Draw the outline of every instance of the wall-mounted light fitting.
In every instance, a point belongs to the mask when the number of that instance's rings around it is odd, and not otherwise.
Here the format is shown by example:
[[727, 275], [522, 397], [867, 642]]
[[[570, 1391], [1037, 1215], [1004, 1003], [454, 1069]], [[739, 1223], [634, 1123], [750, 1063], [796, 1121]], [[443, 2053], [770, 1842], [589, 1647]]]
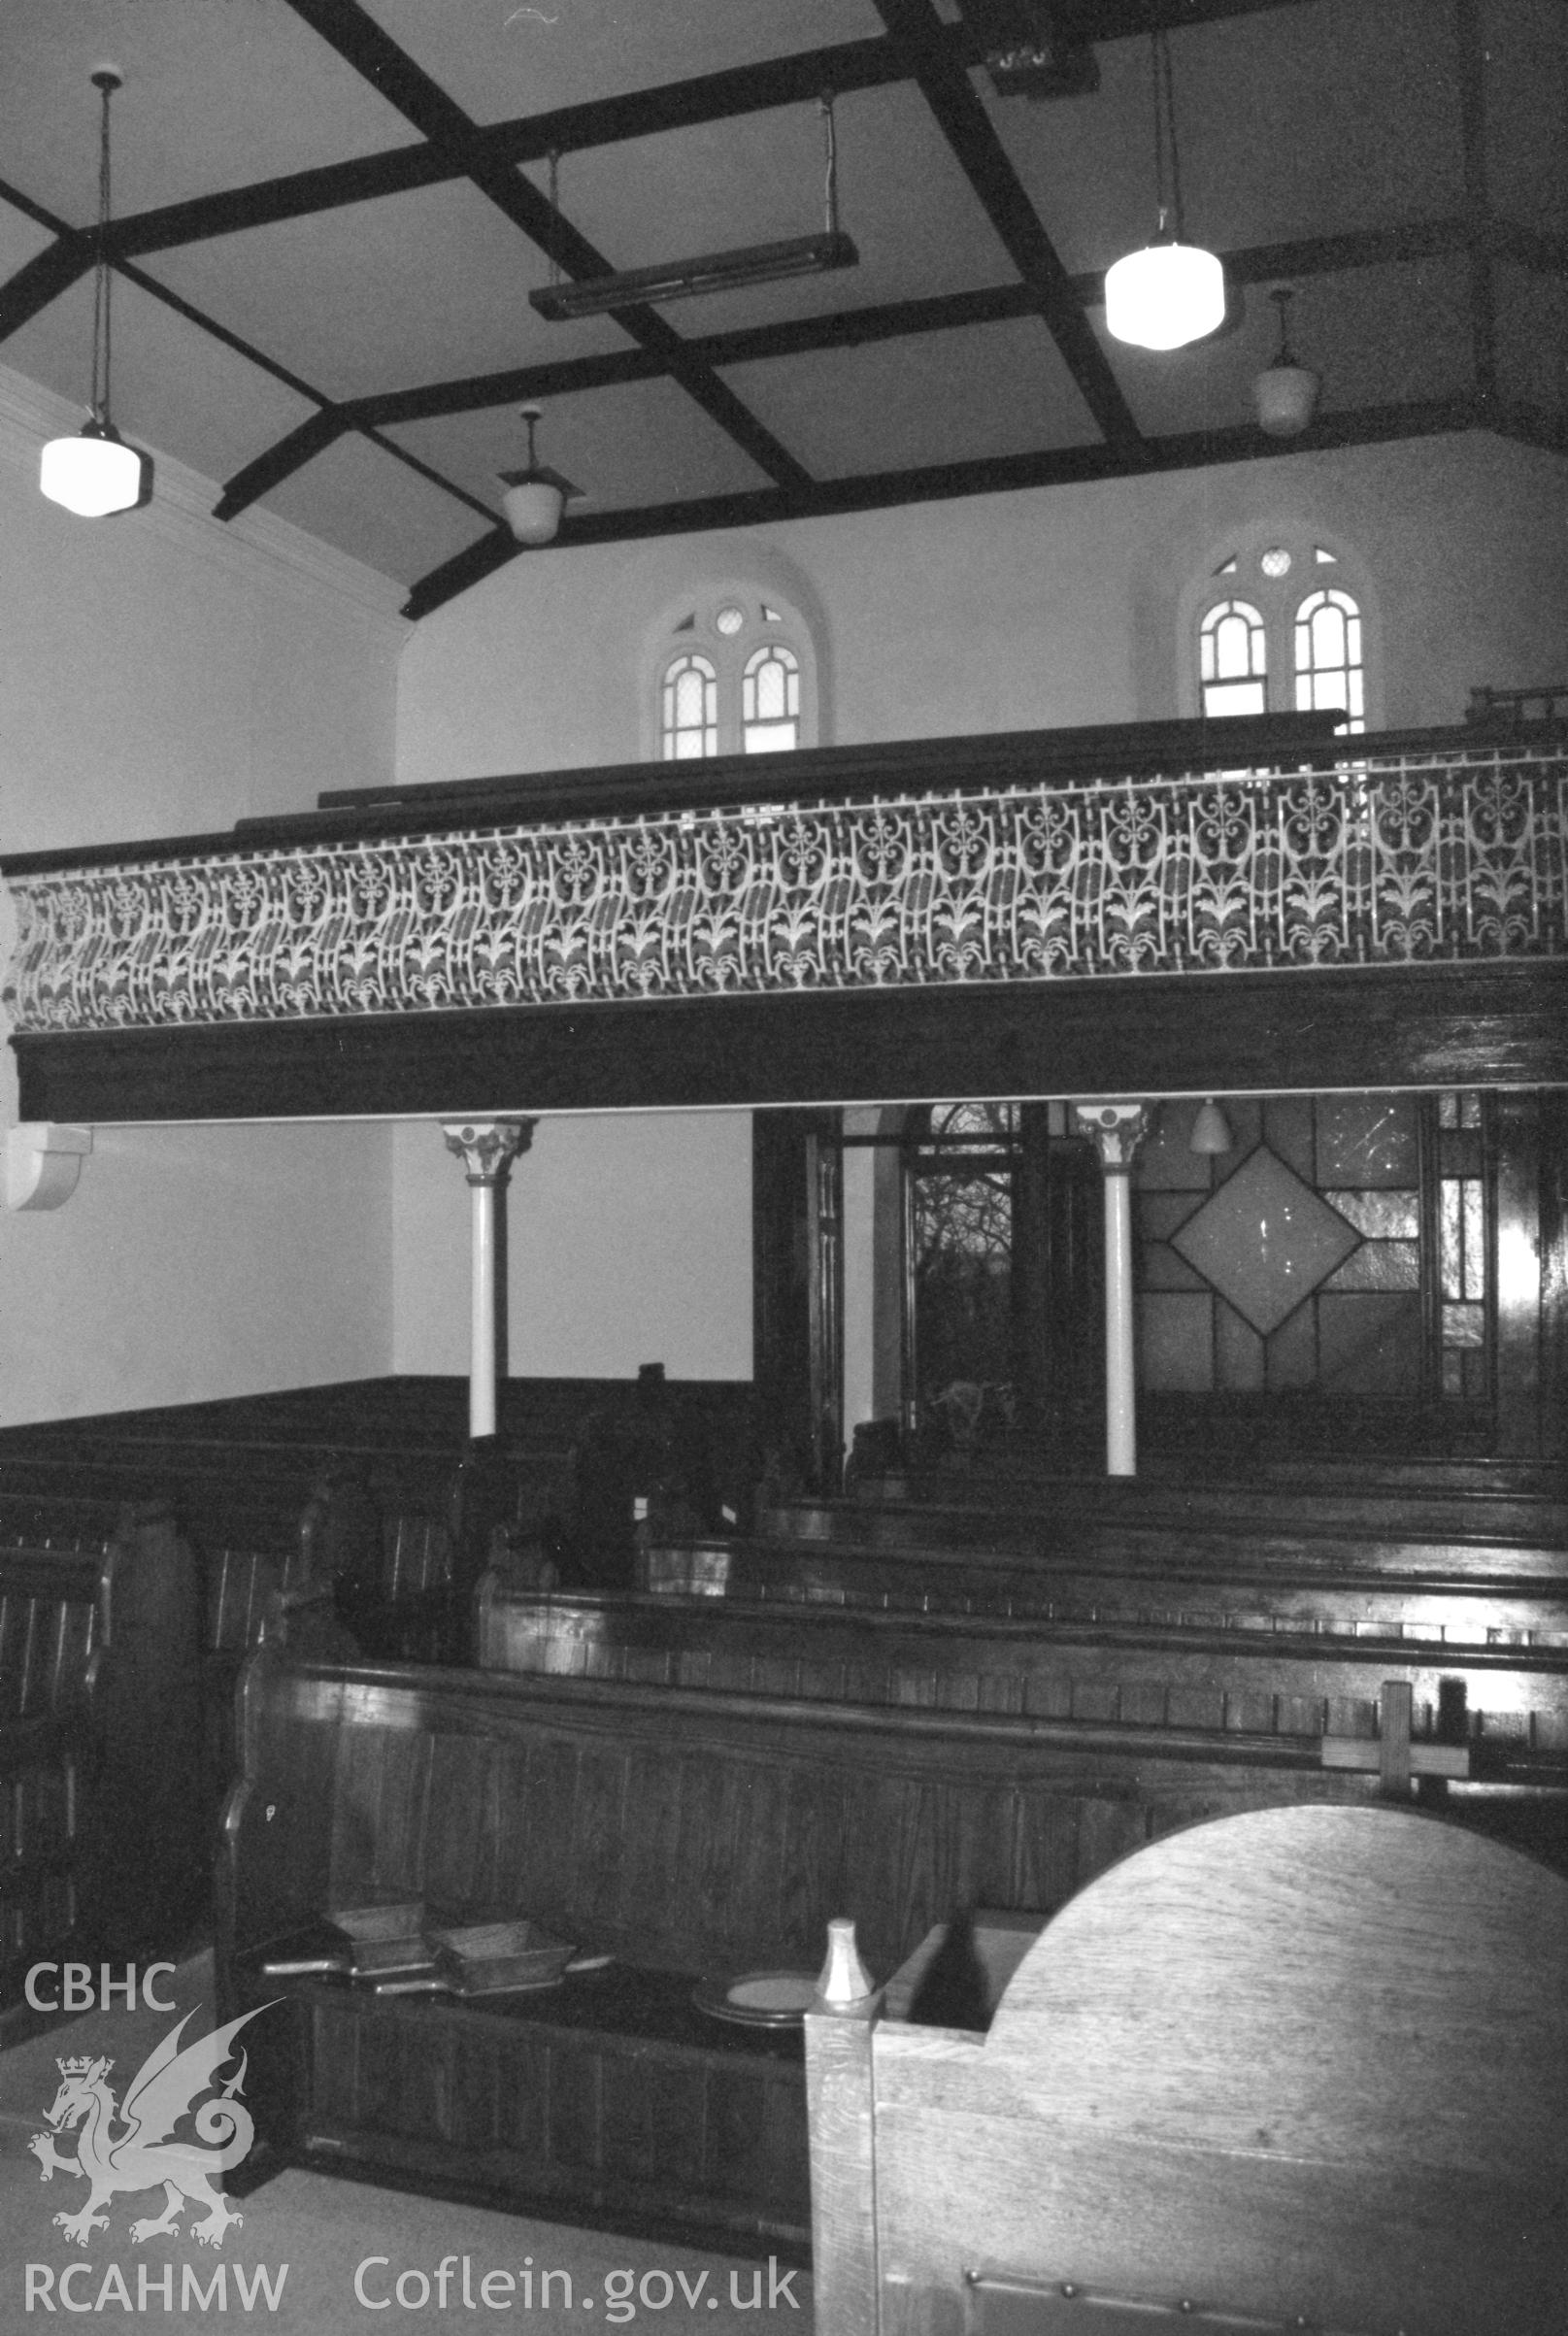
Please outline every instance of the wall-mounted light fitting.
[[153, 467], [150, 455], [124, 442], [112, 421], [110, 408], [112, 270], [108, 256], [111, 191], [110, 100], [123, 79], [116, 67], [105, 65], [94, 70], [90, 78], [101, 96], [99, 200], [94, 287], [90, 417], [79, 434], [48, 441], [41, 453], [40, 485], [43, 494], [79, 517], [102, 517], [140, 507], [150, 499]]
[[1184, 346], [1215, 331], [1225, 317], [1226, 296], [1222, 266], [1213, 253], [1184, 242], [1168, 35], [1162, 29], [1151, 34], [1157, 221], [1155, 242], [1116, 261], [1105, 277], [1106, 324], [1111, 335], [1128, 344], [1161, 351]]

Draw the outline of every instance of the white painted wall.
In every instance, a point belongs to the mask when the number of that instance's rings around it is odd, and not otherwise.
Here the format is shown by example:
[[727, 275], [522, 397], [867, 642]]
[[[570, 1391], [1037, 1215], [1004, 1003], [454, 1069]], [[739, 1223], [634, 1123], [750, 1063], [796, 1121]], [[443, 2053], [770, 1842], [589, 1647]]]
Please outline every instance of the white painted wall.
[[397, 772], [404, 783], [636, 760], [649, 617], [717, 575], [773, 578], [822, 629], [824, 735], [837, 744], [1165, 717], [1181, 710], [1179, 603], [1184, 584], [1230, 536], [1267, 521], [1319, 528], [1358, 551], [1379, 594], [1385, 642], [1385, 718], [1392, 727], [1459, 719], [1472, 683], [1532, 686], [1560, 673], [1568, 604], [1568, 475], [1560, 458], [1477, 433], [1339, 452], [1274, 457], [1206, 471], [945, 502], [782, 526], [761, 537], [740, 531], [524, 555], [420, 622], [403, 654], [399, 678]]
[[[259, 513], [226, 530], [209, 517], [217, 487], [160, 460], [152, 507], [102, 522], [80, 521], [41, 499], [36, 483], [41, 439], [81, 417], [11, 375], [0, 374], [0, 849], [8, 851], [226, 829], [245, 815], [308, 808], [321, 787], [383, 781], [392, 767], [396, 655], [403, 637], [395, 587]], [[329, 1381], [390, 1368], [390, 1131], [350, 1126], [326, 1129], [124, 1129], [101, 1133], [75, 1196], [57, 1213], [0, 1213], [0, 1424]], [[17, 1116], [13, 1055], [0, 1054], [0, 1119]], [[11, 955], [10, 898], [0, 913], [0, 954]]]
[[[550, 1117], [539, 1123], [530, 1151], [515, 1164], [507, 1198], [508, 1359], [512, 1376], [632, 1377], [641, 1362], [663, 1361], [672, 1380], [751, 1378], [751, 1130], [748, 1113]], [[469, 1196], [460, 1160], [448, 1153], [436, 1122], [408, 1122], [397, 1127], [393, 1145], [394, 1370], [409, 1373], [467, 1373]]]
[[[1374, 713], [1390, 727], [1459, 719], [1472, 684], [1531, 685], [1560, 678], [1568, 616], [1568, 475], [1558, 458], [1477, 433], [1337, 453], [1283, 455], [1210, 471], [949, 502], [743, 532], [524, 556], [420, 622], [402, 654], [396, 765], [403, 783], [633, 761], [643, 752], [651, 633], [683, 593], [747, 578], [784, 594], [817, 629], [824, 741], [845, 743], [1165, 717], [1192, 707], [1183, 688], [1184, 589], [1238, 537], [1271, 524], [1342, 544], [1358, 556], [1373, 588], [1385, 668], [1373, 683]], [[678, 1375], [745, 1373], [751, 1310], [750, 1257], [739, 1208], [745, 1157], [730, 1120], [558, 1123], [551, 1140], [572, 1147], [573, 1174], [523, 1164], [517, 1198], [530, 1192], [538, 1250], [515, 1243], [512, 1266], [512, 1371], [627, 1373], [661, 1354]], [[429, 1144], [409, 1136], [396, 1151], [397, 1368], [412, 1371], [463, 1368], [463, 1194]], [[729, 1232], [696, 1243], [696, 1278], [669, 1270], [712, 1207]]]

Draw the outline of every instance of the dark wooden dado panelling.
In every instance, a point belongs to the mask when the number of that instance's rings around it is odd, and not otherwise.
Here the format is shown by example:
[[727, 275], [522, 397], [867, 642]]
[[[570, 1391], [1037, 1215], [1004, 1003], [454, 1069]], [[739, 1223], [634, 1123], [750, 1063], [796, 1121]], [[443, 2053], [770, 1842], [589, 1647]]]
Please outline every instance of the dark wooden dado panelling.
[[1568, 963], [1478, 963], [1081, 981], [510, 1009], [268, 1024], [17, 1037], [21, 1118], [81, 1123], [772, 1105], [932, 1098], [951, 1094], [1047, 1095], [1568, 1084]]
[[[272, 1645], [251, 1660], [243, 1685], [245, 1776], [228, 1805], [218, 1881], [217, 1969], [221, 2016], [274, 2005], [250, 2029], [248, 2089], [258, 2130], [248, 2182], [289, 2162], [426, 2186], [528, 2211], [743, 2241], [805, 2239], [805, 2119], [797, 2068], [761, 2060], [786, 2044], [711, 2025], [691, 2004], [693, 1983], [769, 1964], [818, 1968], [827, 1919], [851, 1914], [872, 1972], [886, 1976], [935, 1922], [969, 1905], [1051, 1910], [1093, 1874], [1158, 1833], [1241, 1807], [1372, 1798], [1376, 1776], [1322, 1768], [1315, 1736], [827, 1703], [617, 1682], [308, 1661]], [[412, 1897], [456, 1920], [528, 1914], [560, 1938], [615, 1954], [612, 1985], [586, 1975], [508, 2007], [384, 1997], [344, 1979], [286, 1978], [264, 1969], [273, 1948], [286, 1960], [326, 1909]], [[1560, 1764], [1525, 1755], [1512, 1784], [1453, 1786], [1451, 1806], [1462, 1820], [1561, 1852]]]

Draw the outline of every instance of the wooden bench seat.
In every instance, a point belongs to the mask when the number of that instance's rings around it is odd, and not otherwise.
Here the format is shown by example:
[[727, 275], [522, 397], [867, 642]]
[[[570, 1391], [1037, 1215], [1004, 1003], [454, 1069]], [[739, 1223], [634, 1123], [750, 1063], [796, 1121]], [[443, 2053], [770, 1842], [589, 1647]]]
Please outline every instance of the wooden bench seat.
[[201, 1608], [196, 1563], [166, 1509], [128, 1510], [98, 1546], [0, 1546], [0, 2013], [16, 2007], [30, 1963], [98, 1951], [125, 1958], [177, 1940], [205, 1898], [211, 1815], [203, 1765], [200, 1655]]
[[[688, 1998], [695, 1984], [766, 1967], [817, 1968], [829, 1917], [852, 1914], [873, 1969], [886, 1975], [956, 1906], [1050, 1909], [1129, 1849], [1198, 1817], [1281, 1801], [1365, 1801], [1379, 1790], [1376, 1773], [1325, 1770], [1317, 1740], [1282, 1734], [802, 1700], [590, 1679], [312, 1661], [272, 1644], [250, 1660], [243, 1685], [245, 1766], [226, 1818], [218, 1931], [222, 2017], [284, 1996], [248, 2031], [258, 2141], [247, 2176], [294, 2162], [412, 2182], [537, 2212], [780, 2248], [804, 2245], [807, 2204], [805, 2109], [795, 2047], [693, 2019]], [[622, 1997], [590, 1973], [502, 2007], [380, 1995], [342, 1979], [268, 1977], [263, 1965], [313, 1933], [331, 1907], [413, 1898], [458, 1920], [530, 1916], [556, 1936], [659, 1980], [626, 1979]], [[1467, 1822], [1510, 1825], [1529, 1783], [1455, 1786]]]

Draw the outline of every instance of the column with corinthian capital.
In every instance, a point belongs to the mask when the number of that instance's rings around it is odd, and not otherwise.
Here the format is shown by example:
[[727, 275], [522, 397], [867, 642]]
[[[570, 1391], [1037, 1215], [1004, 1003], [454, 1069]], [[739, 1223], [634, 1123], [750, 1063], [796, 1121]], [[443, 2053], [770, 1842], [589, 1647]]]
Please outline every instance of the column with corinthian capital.
[[1104, 1185], [1107, 1470], [1112, 1477], [1136, 1474], [1136, 1385], [1130, 1179], [1134, 1154], [1151, 1120], [1151, 1106], [1139, 1100], [1074, 1105], [1073, 1121], [1076, 1131], [1093, 1138], [1099, 1151]]
[[537, 1120], [530, 1118], [443, 1122], [442, 1131], [449, 1151], [463, 1161], [471, 1193], [471, 1336], [469, 1434], [476, 1439], [494, 1435], [496, 1426], [497, 1295], [495, 1278], [496, 1230], [495, 1208], [497, 1190], [506, 1185], [513, 1159], [529, 1149]]

